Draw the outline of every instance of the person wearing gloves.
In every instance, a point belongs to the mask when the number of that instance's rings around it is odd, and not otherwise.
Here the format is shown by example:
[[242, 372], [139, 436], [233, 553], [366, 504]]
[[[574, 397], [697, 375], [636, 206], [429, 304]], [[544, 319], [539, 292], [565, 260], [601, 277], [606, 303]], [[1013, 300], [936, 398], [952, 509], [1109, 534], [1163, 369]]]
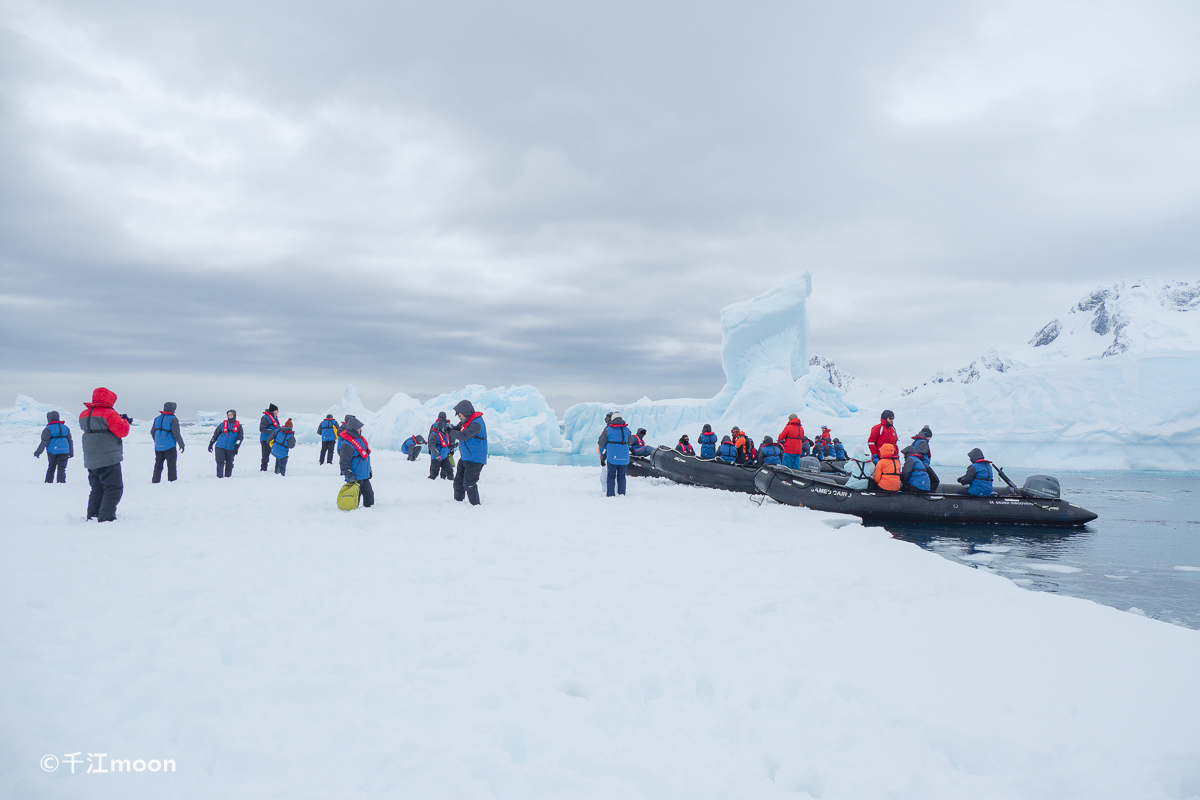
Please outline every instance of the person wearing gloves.
[[332, 414], [328, 414], [319, 424], [317, 431], [321, 440], [321, 447], [319, 457], [319, 465], [326, 463], [333, 464], [334, 454], [338, 436], [338, 425]]
[[461, 502], [466, 496], [472, 505], [480, 505], [480, 500], [477, 485], [481, 471], [487, 460], [487, 436], [486, 425], [481, 412], [475, 411], [470, 401], [464, 399], [453, 408], [460, 422], [448, 431], [450, 438], [459, 443], [459, 459], [454, 480], [454, 499]]
[[115, 393], [102, 386], [93, 391], [92, 402], [85, 404], [86, 410], [79, 415], [79, 425], [84, 432], [81, 440], [85, 467], [88, 471], [91, 490], [88, 501], [87, 519], [96, 519], [100, 522], [115, 521], [116, 508], [123, 494], [121, 463], [123, 456], [123, 439], [130, 432], [131, 418], [114, 410], [113, 406], [117, 398]]
[[439, 412], [438, 417], [429, 429], [428, 443], [431, 461], [429, 475], [429, 480], [436, 480], [440, 476], [444, 479], [453, 480], [453, 444], [448, 433], [449, 425], [446, 412]]
[[957, 482], [964, 485], [956, 491], [960, 494], [967, 494], [986, 497], [993, 495], [993, 471], [991, 463], [985, 459], [984, 455], [980, 449], [976, 448], [968, 452], [968, 457], [972, 462], [963, 476]]
[[630, 458], [630, 449], [631, 437], [627, 426], [620, 414], [614, 413], [598, 440], [598, 446], [601, 450], [603, 462], [607, 465], [606, 491], [607, 497], [613, 497], [617, 494], [626, 495], [627, 471]]
[[717, 445], [717, 436], [712, 430], [711, 424], [705, 424], [700, 435], [697, 440], [700, 445], [700, 458], [707, 459], [715, 458]]
[[177, 404], [173, 402], [166, 402], [162, 411], [153, 422], [151, 431], [155, 449], [155, 462], [152, 477], [152, 483], [161, 483], [164, 461], [167, 467], [168, 482], [177, 481], [177, 456], [186, 449], [175, 412]]
[[208, 452], [213, 453], [215, 447], [217, 478], [230, 477], [232, 472], [234, 459], [244, 438], [244, 430], [237, 418], [236, 410], [230, 409], [227, 413], [227, 419], [215, 428], [212, 436], [208, 445]]
[[52, 483], [57, 472], [57, 483], [65, 483], [67, 460], [73, 456], [73, 441], [69, 426], [60, 420], [60, 414], [56, 411], [49, 411], [47, 415], [47, 426], [42, 430], [40, 443], [34, 454], [35, 458], [39, 458], [43, 452], [47, 453], [48, 468], [45, 477], [45, 483]]
[[402, 445], [401, 452], [407, 455], [407, 461], [416, 461], [420, 454], [422, 446], [426, 443], [424, 438], [421, 435], [417, 434], [409, 437]]
[[374, 504], [373, 488], [370, 481], [373, 476], [370, 459], [370, 448], [362, 433], [363, 423], [352, 415], [347, 415], [344, 422], [345, 430], [340, 433], [338, 452], [340, 464], [340, 471], [347, 483], [357, 482], [359, 489], [359, 495], [362, 506], [369, 508]]
[[291, 449], [296, 446], [296, 438], [293, 432], [293, 421], [289, 418], [274, 435], [274, 443], [271, 448], [271, 454], [275, 456], [276, 460], [274, 472], [282, 476], [286, 476], [286, 468]]
[[278, 418], [278, 407], [272, 403], [263, 413], [260, 423], [260, 441], [262, 456], [260, 471], [267, 471], [272, 450], [272, 441], [276, 433], [281, 427]]

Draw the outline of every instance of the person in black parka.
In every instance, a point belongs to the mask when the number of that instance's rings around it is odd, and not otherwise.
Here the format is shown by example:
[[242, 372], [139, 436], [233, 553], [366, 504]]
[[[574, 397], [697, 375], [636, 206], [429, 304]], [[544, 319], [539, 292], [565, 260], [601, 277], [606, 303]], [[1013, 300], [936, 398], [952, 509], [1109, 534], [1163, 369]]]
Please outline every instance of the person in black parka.
[[48, 423], [42, 432], [40, 444], [34, 453], [35, 457], [40, 457], [43, 451], [47, 453], [48, 466], [45, 478], [46, 483], [52, 483], [57, 472], [57, 483], [65, 483], [65, 473], [68, 459], [74, 456], [72, 435], [66, 423], [61, 422], [59, 412], [51, 411], [46, 413]]

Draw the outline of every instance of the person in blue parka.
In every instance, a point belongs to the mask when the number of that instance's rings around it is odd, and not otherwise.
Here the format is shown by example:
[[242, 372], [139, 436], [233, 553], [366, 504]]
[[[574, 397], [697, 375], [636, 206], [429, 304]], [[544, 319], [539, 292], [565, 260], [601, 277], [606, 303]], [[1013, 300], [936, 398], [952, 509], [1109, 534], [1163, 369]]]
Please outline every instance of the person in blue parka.
[[693, 446], [689, 443], [689, 438], [687, 434], [683, 434], [680, 438], [675, 449], [679, 452], [686, 455], [694, 455], [695, 453]]
[[296, 446], [296, 437], [293, 431], [292, 421], [290, 417], [274, 435], [274, 443], [271, 448], [271, 453], [276, 459], [274, 472], [285, 477], [290, 450]]
[[847, 460], [847, 454], [843, 444], [840, 439], [834, 438], [832, 444], [834, 451], [833, 457], [837, 460]]
[[627, 486], [626, 478], [630, 455], [630, 445], [632, 438], [627, 426], [620, 414], [614, 414], [598, 438], [598, 445], [607, 466], [606, 491], [608, 497], [612, 497], [616, 494], [625, 495]]
[[958, 494], [968, 494], [978, 496], [989, 496], [993, 494], [993, 466], [985, 459], [981, 449], [975, 448], [968, 453], [968, 457], [972, 462], [958, 482], [964, 486], [958, 490]]
[[431, 458], [429, 480], [436, 480], [439, 476], [444, 479], [453, 480], [453, 460], [452, 456], [455, 446], [448, 433], [450, 426], [445, 411], [439, 413], [437, 420], [431, 425], [427, 440]]
[[359, 489], [359, 496], [363, 507], [371, 507], [374, 502], [373, 488], [370, 481], [373, 475], [370, 459], [370, 448], [362, 433], [363, 423], [352, 415], [346, 415], [344, 423], [344, 429], [339, 435], [339, 443], [338, 451], [341, 473], [347, 483], [357, 482]]
[[415, 461], [419, 456], [421, 452], [422, 446], [426, 443], [424, 437], [418, 434], [411, 436], [403, 442], [401, 452], [407, 455], [407, 461]]
[[777, 465], [782, 464], [783, 450], [781, 446], [775, 442], [771, 436], [764, 436], [762, 444], [758, 451], [757, 463], [761, 466], [766, 464]]
[[185, 447], [178, 420], [175, 415], [177, 404], [173, 402], [166, 402], [162, 411], [153, 422], [151, 431], [155, 449], [155, 460], [151, 483], [160, 483], [164, 462], [167, 466], [168, 482], [174, 482], [177, 478], [177, 456], [184, 451]]
[[901, 474], [902, 490], [914, 492], [930, 492], [931, 484], [927, 467], [921, 455], [913, 445], [904, 448], [902, 454], [905, 458], [904, 464]]
[[466, 497], [472, 505], [480, 505], [478, 482], [482, 468], [486, 465], [488, 450], [486, 425], [482, 412], [476, 411], [470, 401], [464, 399], [454, 406], [454, 411], [460, 422], [448, 430], [450, 438], [458, 443], [459, 457], [454, 480], [454, 499], [460, 502]]
[[632, 439], [630, 443], [630, 451], [631, 455], [641, 457], [649, 457], [653, 452], [653, 448], [647, 445], [644, 438], [647, 432], [645, 428], [639, 428], [636, 435]]
[[272, 450], [272, 440], [281, 426], [278, 419], [278, 407], [272, 403], [263, 413], [259, 424], [261, 453], [262, 457], [260, 471], [267, 471]]
[[215, 427], [208, 446], [208, 451], [213, 453], [215, 448], [217, 478], [231, 477], [234, 459], [244, 438], [244, 428], [237, 419], [236, 410], [230, 408], [227, 412], [227, 419]]
[[737, 458], [737, 448], [733, 443], [729, 435], [724, 435], [722, 439], [721, 443], [717, 450], [716, 457], [719, 460], [731, 464], [735, 463]]
[[709, 459], [715, 458], [717, 446], [717, 437], [710, 424], [705, 424], [700, 435], [697, 440], [700, 445], [700, 458]]
[[319, 458], [319, 465], [327, 463], [332, 465], [339, 432], [337, 422], [332, 414], [327, 414], [325, 418], [319, 423], [317, 431], [320, 437], [321, 443]]
[[47, 455], [48, 466], [45, 477], [45, 483], [52, 483], [57, 472], [57, 483], [65, 483], [67, 460], [73, 456], [73, 441], [70, 430], [66, 423], [61, 422], [59, 411], [49, 411], [47, 415], [47, 425], [42, 431], [39, 445], [34, 454], [38, 458], [45, 451]]

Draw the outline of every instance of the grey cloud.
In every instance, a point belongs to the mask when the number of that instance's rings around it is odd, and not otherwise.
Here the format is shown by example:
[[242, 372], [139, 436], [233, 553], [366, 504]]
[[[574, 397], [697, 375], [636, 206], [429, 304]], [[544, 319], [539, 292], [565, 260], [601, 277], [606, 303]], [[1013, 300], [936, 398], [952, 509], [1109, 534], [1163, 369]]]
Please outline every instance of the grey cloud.
[[[1184, 31], [1195, 29], [1196, 10], [1170, 3], [1151, 15], [1132, 3], [1094, 11], [1065, 4], [787, 4], [572, 7], [547, 2], [515, 5], [219, 3], [61, 2], [7, 8], [0, 18], [0, 259], [5, 307], [0, 348], [12, 387], [35, 393], [48, 347], [61, 371], [152, 376], [165, 362], [178, 376], [237, 375], [267, 393], [276, 372], [311, 382], [376, 381], [371, 391], [431, 394], [469, 383], [533, 383], [560, 404], [587, 399], [712, 395], [720, 386], [718, 310], [806, 268], [816, 273], [811, 311], [813, 348], [865, 378], [908, 384], [1034, 330], [1093, 285], [1140, 274], [1191, 277], [1197, 262], [1197, 57]], [[916, 318], [917, 337], [886, 336], [888, 325]]]

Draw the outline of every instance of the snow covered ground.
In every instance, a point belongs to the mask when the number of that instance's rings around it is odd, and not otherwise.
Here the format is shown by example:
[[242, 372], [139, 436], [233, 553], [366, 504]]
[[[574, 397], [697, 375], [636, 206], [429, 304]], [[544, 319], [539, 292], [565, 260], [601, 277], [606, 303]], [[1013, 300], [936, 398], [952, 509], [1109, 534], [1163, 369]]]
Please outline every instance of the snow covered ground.
[[[85, 524], [86, 472], [75, 458], [65, 486], [41, 484], [44, 462], [31, 459], [37, 428], [5, 425], [0, 431], [5, 520], [0, 539], [3, 656], [0, 665], [0, 796], [19, 798], [510, 797], [619, 798], [1179, 798], [1200, 795], [1200, 633], [1074, 599], [1033, 592], [860, 526], [829, 527], [824, 515], [726, 493], [634, 479], [624, 500], [600, 497], [597, 469], [527, 465], [496, 458], [482, 472], [480, 508], [453, 503], [448, 483], [426, 480], [426, 462], [408, 463], [396, 452], [376, 454], [376, 508], [340, 513], [333, 504], [339, 480], [308, 445], [297, 446], [286, 478], [257, 472], [257, 452], [242, 453], [232, 479], [217, 482], [200, 431], [181, 459], [181, 481], [150, 485], [150, 438], [137, 436], [126, 448], [126, 492], [113, 525]], [[88, 753], [124, 760], [174, 759], [177, 772], [86, 774]], [[45, 772], [40, 759], [74, 754], [80, 766]]]

